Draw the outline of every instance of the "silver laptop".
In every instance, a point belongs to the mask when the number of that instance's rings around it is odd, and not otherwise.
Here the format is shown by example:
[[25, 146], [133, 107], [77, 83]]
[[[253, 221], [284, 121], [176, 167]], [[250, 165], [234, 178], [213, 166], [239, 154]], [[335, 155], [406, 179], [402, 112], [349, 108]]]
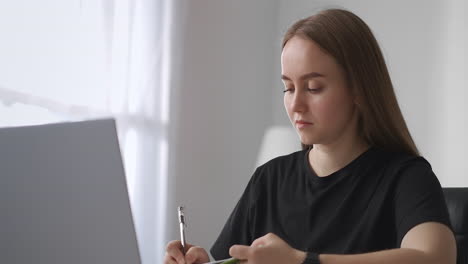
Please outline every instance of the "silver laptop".
[[0, 129], [0, 263], [17, 264], [95, 264], [127, 264], [140, 263], [140, 259], [121, 157], [114, 119], [98, 120]]

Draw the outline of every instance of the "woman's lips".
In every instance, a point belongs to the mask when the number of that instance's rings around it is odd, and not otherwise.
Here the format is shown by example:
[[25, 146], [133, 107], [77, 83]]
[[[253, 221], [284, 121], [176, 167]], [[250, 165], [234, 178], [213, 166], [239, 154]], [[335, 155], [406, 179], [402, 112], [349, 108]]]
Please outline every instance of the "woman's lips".
[[313, 125], [313, 123], [300, 120], [298, 121], [296, 121], [296, 127], [300, 129], [303, 128], [305, 128], [309, 126]]

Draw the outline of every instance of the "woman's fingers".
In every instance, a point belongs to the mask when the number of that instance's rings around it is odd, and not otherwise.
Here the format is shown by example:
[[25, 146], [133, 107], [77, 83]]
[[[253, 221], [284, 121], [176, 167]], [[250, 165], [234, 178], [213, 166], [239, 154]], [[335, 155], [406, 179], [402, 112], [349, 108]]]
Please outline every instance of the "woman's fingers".
[[187, 252], [185, 256], [185, 259], [187, 264], [198, 263], [202, 263], [209, 262], [209, 258], [208, 254], [205, 249], [202, 248], [197, 246], [192, 246]]
[[167, 264], [177, 264], [179, 263], [166, 252], [164, 259], [164, 262], [162, 263]]
[[233, 257], [240, 260], [244, 260], [249, 259], [249, 255], [250, 251], [251, 250], [249, 246], [239, 245], [233, 245], [229, 250], [229, 254]]
[[166, 249], [166, 254], [174, 260], [175, 260], [177, 264], [185, 264], [185, 258], [182, 252], [182, 246], [180, 241], [176, 240], [175, 240], [168, 243]]
[[251, 246], [254, 247], [261, 247], [265, 246], [268, 242], [268, 238], [269, 238], [268, 234], [264, 236], [263, 236], [259, 238], [258, 238], [252, 242]]
[[229, 253], [234, 258], [241, 260], [247, 260], [248, 263], [291, 263], [291, 247], [279, 237], [272, 233], [268, 233], [252, 242], [251, 246], [239, 245], [235, 245], [230, 248]]

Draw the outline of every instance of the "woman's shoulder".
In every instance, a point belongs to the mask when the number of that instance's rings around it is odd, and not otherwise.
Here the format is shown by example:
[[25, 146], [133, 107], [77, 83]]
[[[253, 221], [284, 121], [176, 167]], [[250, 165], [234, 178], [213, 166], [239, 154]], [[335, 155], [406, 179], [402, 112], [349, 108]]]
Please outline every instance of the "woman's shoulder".
[[428, 160], [423, 157], [400, 152], [394, 152], [377, 149], [375, 150], [377, 159], [382, 166], [390, 175], [395, 176], [403, 177], [410, 176], [433, 174], [432, 167]]
[[275, 157], [263, 164], [258, 167], [257, 168], [252, 178], [256, 178], [256, 181], [260, 181], [262, 179], [276, 179], [281, 178], [286, 175], [290, 175], [299, 172], [303, 169], [304, 160], [308, 150], [300, 150], [288, 154]]
[[380, 157], [390, 166], [398, 168], [414, 167], [415, 166], [423, 168], [431, 168], [430, 164], [424, 157], [405, 153], [401, 152], [396, 152], [388, 151], [380, 149], [376, 149], [376, 152], [378, 152]]

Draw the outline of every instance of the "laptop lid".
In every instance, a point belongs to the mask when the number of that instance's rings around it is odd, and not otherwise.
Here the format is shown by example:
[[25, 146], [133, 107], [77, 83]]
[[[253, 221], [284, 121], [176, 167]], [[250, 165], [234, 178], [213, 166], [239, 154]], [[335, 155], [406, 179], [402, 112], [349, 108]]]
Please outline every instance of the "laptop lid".
[[72, 264], [84, 263], [117, 264], [127, 264], [140, 263], [140, 259], [125, 179], [114, 119], [97, 120], [0, 129], [0, 263], [35, 264], [65, 263]]

